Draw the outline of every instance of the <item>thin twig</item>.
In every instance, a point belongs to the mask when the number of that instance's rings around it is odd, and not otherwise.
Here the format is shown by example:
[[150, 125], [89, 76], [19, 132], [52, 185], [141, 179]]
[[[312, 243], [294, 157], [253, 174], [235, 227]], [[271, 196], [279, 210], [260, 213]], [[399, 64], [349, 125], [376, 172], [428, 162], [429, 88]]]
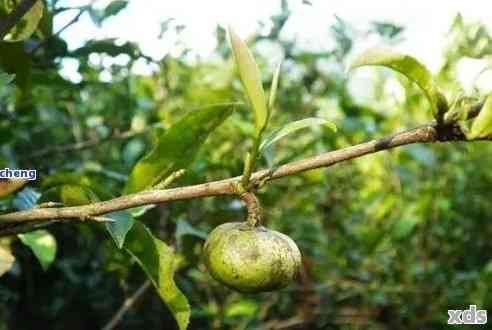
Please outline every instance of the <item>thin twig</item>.
[[85, 220], [89, 220], [102, 223], [113, 223], [117, 220], [111, 218], [100, 216], [90, 216], [85, 219]]
[[27, 155], [23, 159], [32, 159], [39, 158], [53, 154], [60, 153], [78, 151], [95, 147], [97, 147], [102, 144], [109, 141], [130, 139], [130, 138], [147, 133], [156, 128], [163, 127], [163, 125], [159, 123], [159, 124], [152, 125], [142, 130], [138, 131], [134, 131], [116, 132], [106, 138], [102, 138], [92, 139], [75, 143], [50, 147], [32, 153]]
[[146, 280], [140, 287], [132, 296], [127, 298], [122, 305], [118, 310], [112, 317], [108, 323], [101, 330], [111, 330], [115, 328], [122, 319], [126, 313], [135, 303], [147, 290], [150, 286], [151, 283], [150, 280]]
[[48, 201], [50, 202], [46, 202], [39, 204], [35, 205], [34, 208], [46, 208], [59, 207], [64, 205], [63, 203], [59, 202], [54, 202]]
[[174, 172], [162, 181], [158, 183], [154, 186], [153, 185], [152, 190], [160, 190], [165, 189], [170, 186], [173, 182], [184, 175], [186, 171], [185, 169], [181, 169]]
[[[12, 223], [21, 225], [27, 222], [47, 221], [57, 219], [67, 221], [79, 221], [88, 217], [144, 205], [161, 203], [202, 197], [237, 194], [236, 188], [242, 177], [234, 177], [227, 179], [195, 185], [162, 190], [149, 190], [123, 196], [109, 200], [80, 206], [53, 208], [37, 208], [0, 215], [0, 237], [12, 233]], [[338, 163], [381, 151], [405, 145], [419, 143], [428, 143], [454, 141], [472, 141], [467, 139], [461, 131], [459, 127], [455, 125], [444, 128], [438, 129], [435, 124], [428, 124], [385, 137], [356, 145], [285, 164], [273, 170], [267, 169], [253, 173], [251, 178], [253, 182], [267, 174], [268, 181], [296, 174], [305, 171], [319, 168], [332, 166]], [[3, 227], [9, 226], [9, 233], [4, 232]], [[492, 137], [473, 140], [492, 140]]]
[[48, 36], [29, 51], [31, 52], [29, 53], [33, 54], [39, 49], [46, 45], [51, 40], [57, 37], [63, 32], [67, 29], [74, 24], [79, 21], [80, 17], [85, 13], [88, 8], [88, 6], [82, 6], [84, 7], [80, 8], [78, 13], [65, 25], [56, 32]]

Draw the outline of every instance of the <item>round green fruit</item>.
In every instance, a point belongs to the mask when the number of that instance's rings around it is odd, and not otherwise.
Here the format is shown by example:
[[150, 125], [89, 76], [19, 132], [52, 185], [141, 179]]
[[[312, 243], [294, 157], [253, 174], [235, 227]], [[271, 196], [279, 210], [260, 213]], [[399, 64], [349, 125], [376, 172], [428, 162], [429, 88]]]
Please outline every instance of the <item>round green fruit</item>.
[[252, 226], [245, 223], [232, 222], [220, 225], [211, 232], [204, 245], [204, 261], [212, 277], [223, 284], [240, 292], [251, 293], [276, 290], [285, 287], [295, 276], [301, 265], [301, 254], [294, 241], [287, 236], [279, 232], [270, 230], [260, 226]]

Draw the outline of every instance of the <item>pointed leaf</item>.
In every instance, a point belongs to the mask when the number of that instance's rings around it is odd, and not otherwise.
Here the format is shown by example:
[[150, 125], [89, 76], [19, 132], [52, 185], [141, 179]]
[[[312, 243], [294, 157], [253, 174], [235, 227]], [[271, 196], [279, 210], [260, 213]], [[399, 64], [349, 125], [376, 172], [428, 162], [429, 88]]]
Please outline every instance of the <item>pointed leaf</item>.
[[134, 219], [129, 211], [119, 211], [113, 212], [104, 216], [115, 220], [116, 221], [112, 223], [105, 223], [106, 228], [110, 234], [118, 248], [122, 248], [127, 234], [132, 227], [134, 223]]
[[[57, 246], [54, 236], [45, 230], [38, 230], [28, 233], [18, 235], [19, 239], [26, 245], [29, 246], [39, 261], [43, 269], [46, 271], [56, 256]], [[14, 207], [20, 210], [27, 210], [33, 208], [36, 203], [41, 200], [42, 195], [41, 195], [31, 188], [26, 188], [17, 194], [13, 201]]]
[[104, 10], [103, 16], [106, 18], [116, 15], [121, 11], [127, 7], [128, 3], [128, 1], [124, 0], [113, 0], [112, 2], [108, 4]]
[[31, 249], [39, 261], [44, 271], [46, 271], [54, 260], [56, 255], [57, 247], [56, 240], [52, 234], [45, 230], [38, 230], [32, 232], [18, 235], [21, 241]]
[[128, 181], [124, 190], [124, 194], [130, 194], [150, 187], [163, 180], [177, 170], [189, 167], [190, 163], [210, 133], [218, 127], [232, 112], [232, 108], [230, 104], [212, 106], [191, 112], [187, 114], [159, 137], [155, 146], [147, 155], [136, 164], [131, 173]]
[[482, 138], [492, 136], [492, 94], [487, 97], [487, 98], [477, 117], [474, 120], [471, 129], [471, 131], [468, 137], [472, 139], [477, 138]]
[[308, 118], [293, 122], [288, 124], [274, 133], [264, 140], [260, 147], [260, 153], [266, 149], [271, 145], [287, 135], [301, 129], [316, 125], [325, 125], [331, 129], [335, 132], [337, 131], [336, 125], [324, 119], [320, 118]]
[[268, 117], [268, 113], [266, 99], [261, 80], [260, 72], [256, 62], [253, 57], [245, 42], [239, 38], [239, 37], [231, 27], [228, 28], [229, 35], [229, 39], [237, 69], [246, 95], [255, 113], [255, 121], [257, 131], [261, 131], [266, 125]]
[[424, 93], [429, 101], [434, 115], [445, 112], [447, 109], [447, 103], [445, 98], [439, 91], [431, 74], [425, 66], [413, 57], [408, 55], [402, 54], [385, 49], [373, 48], [375, 49], [370, 49], [359, 55], [352, 63], [349, 69], [352, 70], [359, 67], [373, 65], [387, 67], [401, 73], [409, 79], [417, 84]]
[[281, 67], [281, 62], [279, 62], [274, 73], [271, 86], [270, 91], [268, 106], [268, 117], [270, 117], [273, 107], [275, 100], [278, 87], [279, 76]]
[[[28, 38], [34, 33], [43, 14], [44, 9], [44, 5], [42, 0], [38, 0], [31, 8], [13, 28], [9, 32], [4, 39], [5, 41], [14, 42], [20, 41], [24, 40]], [[12, 6], [11, 10], [15, 9]]]
[[162, 241], [153, 236], [149, 229], [139, 222], [135, 222], [134, 226], [127, 236], [125, 247], [129, 253], [133, 256], [145, 272], [157, 290], [160, 296], [171, 311], [181, 330], [186, 329], [188, 325], [190, 316], [190, 307], [187, 298], [179, 289], [174, 281], [174, 277], [176, 257], [173, 251]]
[[99, 201], [98, 197], [92, 190], [85, 186], [73, 184], [61, 184], [63, 185], [56, 186], [45, 191], [41, 196], [38, 203], [51, 202], [60, 202], [67, 206], [75, 206], [88, 204]]

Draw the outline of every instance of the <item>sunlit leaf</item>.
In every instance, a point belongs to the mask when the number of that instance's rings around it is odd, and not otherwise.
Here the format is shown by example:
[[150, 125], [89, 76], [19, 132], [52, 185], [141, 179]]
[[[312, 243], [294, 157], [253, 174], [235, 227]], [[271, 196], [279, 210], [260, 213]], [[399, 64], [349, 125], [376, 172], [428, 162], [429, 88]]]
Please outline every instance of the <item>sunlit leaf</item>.
[[239, 301], [231, 304], [227, 306], [227, 308], [225, 312], [226, 317], [232, 318], [237, 317], [252, 317], [257, 313], [259, 306], [257, 302], [253, 300], [241, 300]]
[[336, 125], [324, 119], [320, 118], [308, 118], [293, 122], [286, 125], [271, 135], [263, 141], [260, 147], [260, 151], [264, 150], [274, 143], [286, 136], [292, 133], [301, 129], [317, 125], [323, 125], [328, 127], [336, 132], [337, 130]]
[[[39, 230], [24, 234], [19, 234], [18, 236], [25, 245], [29, 246], [39, 261], [43, 269], [46, 270], [53, 261], [55, 257], [57, 248], [56, 240], [50, 233], [45, 230]], [[17, 194], [13, 201], [13, 204], [16, 209], [23, 210], [27, 210], [33, 208], [43, 196], [31, 188], [26, 188]]]
[[239, 38], [239, 37], [231, 27], [228, 28], [229, 35], [229, 39], [232, 49], [236, 66], [247, 97], [254, 111], [257, 131], [261, 131], [266, 125], [268, 117], [268, 112], [265, 94], [261, 81], [261, 76], [258, 66], [245, 42]]
[[44, 229], [22, 234], [17, 235], [25, 245], [29, 246], [39, 261], [43, 269], [47, 270], [55, 258], [57, 249], [57, 244], [54, 236]]
[[154, 208], [155, 208], [156, 205], [154, 204], [148, 204], [150, 205], [145, 205], [129, 209], [128, 210], [133, 217], [136, 218], [137, 218], [143, 215], [148, 211]]
[[272, 111], [275, 100], [278, 87], [279, 77], [281, 66], [281, 62], [279, 62], [276, 68], [274, 73], [270, 90], [270, 92], [268, 104], [268, 108], [269, 114], [268, 112], [268, 117], [270, 117], [270, 112]]
[[232, 106], [228, 104], [217, 105], [190, 112], [187, 114], [159, 137], [155, 146], [149, 153], [134, 166], [124, 190], [125, 194], [136, 192], [150, 187], [163, 180], [177, 170], [189, 167], [197, 152], [210, 133], [222, 123], [232, 112]]
[[104, 216], [115, 220], [116, 221], [112, 223], [106, 223], [106, 228], [110, 234], [118, 248], [122, 248], [125, 241], [126, 236], [128, 232], [132, 227], [134, 223], [133, 217], [129, 211], [119, 211], [113, 212]]
[[485, 137], [492, 136], [492, 95], [489, 95], [486, 100], [478, 115], [474, 120], [471, 129], [471, 131], [468, 137], [472, 139], [475, 138], [481, 138]]
[[417, 84], [424, 93], [429, 101], [434, 115], [445, 112], [447, 109], [447, 102], [443, 95], [439, 92], [432, 75], [426, 67], [412, 56], [398, 53], [390, 50], [375, 48], [366, 51], [359, 55], [352, 63], [350, 67], [350, 70], [363, 66], [384, 66], [399, 72], [404, 75], [409, 79]]
[[73, 206], [89, 204], [95, 202], [99, 200], [98, 196], [90, 189], [84, 186], [72, 184], [64, 184], [51, 188], [44, 192], [40, 198], [39, 203], [50, 202], [60, 202], [67, 206]]
[[124, 245], [128, 252], [133, 256], [152, 282], [160, 296], [172, 313], [180, 329], [183, 330], [187, 328], [190, 316], [190, 307], [186, 297], [177, 286], [174, 280], [174, 275], [176, 263], [175, 253], [164, 242], [153, 236], [149, 229], [147, 229], [141, 222], [136, 222], [128, 234]]
[[[14, 27], [9, 32], [4, 39], [5, 41], [14, 42], [20, 41], [24, 40], [28, 38], [34, 33], [43, 14], [44, 9], [44, 5], [42, 0], [38, 0], [31, 8]], [[14, 10], [13, 6], [10, 10]]]
[[12, 255], [10, 247], [10, 242], [0, 241], [0, 276], [1, 276], [10, 270], [16, 258]]
[[51, 175], [42, 176], [41, 185], [45, 192], [48, 192], [50, 188], [60, 187], [66, 185], [76, 186], [85, 188], [86, 192], [84, 194], [90, 199], [98, 198], [103, 199], [110, 199], [114, 197], [105, 184], [95, 175], [91, 175], [87, 173], [76, 173], [72, 171], [61, 170]]

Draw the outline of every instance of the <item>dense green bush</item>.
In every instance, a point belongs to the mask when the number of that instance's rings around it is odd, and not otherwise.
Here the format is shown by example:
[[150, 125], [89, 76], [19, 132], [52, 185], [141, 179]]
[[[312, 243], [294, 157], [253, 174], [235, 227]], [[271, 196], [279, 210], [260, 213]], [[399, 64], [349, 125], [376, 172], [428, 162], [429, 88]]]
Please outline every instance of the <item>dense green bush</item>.
[[[200, 252], [206, 235], [217, 225], [244, 217], [245, 210], [234, 196], [195, 199], [157, 205], [135, 218], [177, 253], [175, 281], [191, 305], [191, 329], [367, 329], [444, 329], [450, 309], [466, 308], [472, 303], [483, 309], [492, 308], [491, 213], [490, 200], [492, 147], [489, 142], [441, 144], [417, 144], [374, 154], [325, 169], [313, 170], [270, 183], [259, 191], [267, 227], [290, 235], [303, 253], [303, 267], [297, 281], [284, 290], [256, 295], [242, 294], [229, 290], [211, 278], [203, 265]], [[22, 42], [0, 42], [0, 67], [3, 72], [16, 75], [13, 82], [2, 72], [0, 95], [0, 168], [38, 168], [39, 179], [8, 195], [0, 188], [0, 210], [4, 213], [32, 207], [32, 199], [75, 205], [110, 199], [121, 194], [135, 164], [183, 116], [207, 105], [243, 100], [243, 90], [234, 69], [224, 30], [218, 26], [216, 57], [191, 61], [192, 49], [154, 62], [131, 43], [118, 44], [112, 39], [90, 41], [80, 48], [71, 51], [51, 27], [53, 16], [60, 14], [56, 1], [47, 1], [45, 11], [35, 33]], [[384, 69], [375, 69], [362, 102], [346, 70], [354, 48], [371, 33], [383, 47], [398, 43], [405, 28], [386, 22], [375, 22], [364, 31], [355, 30], [341, 18], [330, 28], [333, 48], [320, 51], [302, 48], [281, 33], [291, 13], [285, 1], [281, 11], [270, 19], [271, 29], [264, 29], [252, 37], [249, 44], [259, 64], [265, 88], [270, 87], [274, 69], [267, 49], [278, 49], [283, 60], [275, 105], [269, 126], [272, 131], [290, 122], [308, 117], [321, 117], [337, 124], [336, 134], [327, 125], [302, 130], [272, 146], [258, 160], [257, 168], [265, 168], [348, 146], [432, 121], [429, 103], [417, 86], [403, 76]], [[0, 249], [10, 244], [15, 260], [12, 268], [0, 278], [0, 329], [79, 329], [102, 328], [128, 298], [147, 280], [144, 272], [125, 250], [119, 249], [103, 224], [70, 222], [47, 227], [56, 240], [56, 258], [41, 265], [23, 240], [10, 236], [0, 239]], [[240, 175], [255, 132], [253, 116], [246, 106], [241, 105], [214, 131], [174, 186], [184, 186]], [[443, 50], [444, 62], [436, 76], [449, 100], [462, 89], [455, 77], [457, 64], [463, 57], [484, 58], [492, 55], [490, 35], [481, 24], [466, 22], [458, 15], [449, 31], [449, 46]], [[117, 326], [122, 329], [170, 329], [175, 322], [172, 314], [152, 287], [125, 314]], [[99, 24], [124, 8], [124, 1], [115, 1], [103, 11], [83, 6]], [[64, 59], [77, 59], [80, 83], [59, 75]], [[129, 63], [106, 66], [88, 60], [93, 53], [103, 58], [126, 54]], [[132, 68], [137, 61], [150, 61], [158, 69], [149, 76], [135, 74]], [[131, 230], [126, 244], [144, 244]], [[465, 94], [472, 100], [479, 98], [478, 92]], [[149, 241], [153, 240], [151, 234], [138, 227]], [[127, 213], [114, 216], [127, 222]]]

